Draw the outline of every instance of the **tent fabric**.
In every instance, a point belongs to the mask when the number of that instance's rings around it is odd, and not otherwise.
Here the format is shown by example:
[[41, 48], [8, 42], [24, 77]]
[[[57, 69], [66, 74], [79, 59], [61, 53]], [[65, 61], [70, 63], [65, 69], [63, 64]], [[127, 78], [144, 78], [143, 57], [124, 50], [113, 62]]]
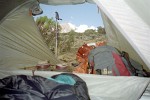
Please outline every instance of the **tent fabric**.
[[[96, 75], [88, 74], [75, 74], [78, 76], [86, 82], [88, 89], [91, 100], [137, 100], [141, 98], [145, 98], [146, 97], [141, 97], [143, 93], [146, 90], [144, 89], [149, 89], [149, 87], [147, 88], [147, 87], [150, 83], [150, 78], [145, 78], [133, 76], [131, 77], [119, 76], [121, 77], [109, 76]], [[0, 71], [0, 79], [1, 79], [8, 76], [13, 75], [32, 75], [32, 71], [22, 70], [14, 71], [10, 70], [12, 71]], [[35, 71], [35, 75], [39, 75], [43, 77], [50, 77], [57, 74], [59, 74], [62, 72], [58, 72], [42, 71]], [[145, 96], [147, 96], [146, 93]], [[147, 98], [149, 98], [148, 96]]]
[[82, 4], [87, 2], [90, 3], [94, 3], [93, 0], [62, 0], [64, 1], [60, 0], [40, 0], [41, 3], [52, 5], [69, 5]]
[[150, 98], [150, 84], [149, 84], [146, 89], [142, 96], [139, 100], [149, 100]]
[[0, 0], [0, 20], [8, 14], [12, 9], [16, 8], [16, 6], [18, 6], [25, 2], [27, 0], [20, 0], [19, 2], [15, 2], [19, 0]]
[[0, 65], [0, 69], [16, 69], [30, 66], [34, 66], [38, 64], [39, 61], [43, 61], [47, 60], [48, 61], [52, 64], [56, 64], [60, 62], [55, 58], [55, 57], [48, 47], [44, 42], [42, 37], [36, 25], [32, 16], [29, 16], [29, 7], [33, 5], [36, 2], [32, 1], [26, 1], [26, 2], [19, 6], [18, 6], [10, 12], [3, 19], [0, 24]]
[[124, 51], [128, 52], [131, 57], [132, 58], [138, 62], [145, 66], [145, 69], [150, 69], [150, 48], [149, 50], [150, 44], [150, 38], [149, 40], [150, 34], [150, 25], [148, 20], [149, 20], [150, 13], [147, 12], [147, 8], [148, 6], [149, 8], [150, 4], [149, 0], [143, 0], [145, 1], [137, 0], [113, 0], [94, 0], [101, 10], [102, 14], [102, 16], [108, 39], [108, 44], [113, 46], [116, 47], [122, 51]]
[[147, 12], [147, 11], [149, 8], [150, 4], [149, 0], [144, 0], [144, 3], [142, 0], [138, 0], [138, 3], [137, 0], [131, 0], [133, 1], [129, 0], [125, 0], [125, 1], [133, 10], [134, 11], [139, 15], [137, 16], [140, 16], [143, 20], [143, 21], [149, 25], [150, 27], [150, 22], [149, 17], [150, 19], [150, 13]]

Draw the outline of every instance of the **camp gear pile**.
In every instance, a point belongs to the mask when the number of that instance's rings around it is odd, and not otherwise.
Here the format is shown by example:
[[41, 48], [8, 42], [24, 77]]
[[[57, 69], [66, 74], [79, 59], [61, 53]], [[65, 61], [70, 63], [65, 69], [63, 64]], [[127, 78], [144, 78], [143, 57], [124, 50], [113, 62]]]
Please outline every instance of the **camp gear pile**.
[[[106, 45], [102, 46], [100, 46], [93, 48], [93, 49], [87, 46], [83, 45], [84, 47], [84, 49], [83, 50], [79, 50], [82, 48], [79, 48], [77, 55], [78, 59], [79, 59], [79, 54], [83, 56], [80, 56], [80, 59], [82, 58], [82, 60], [79, 60], [78, 61], [84, 62], [79, 64], [84, 64], [84, 66], [78, 66], [75, 70], [74, 72], [77, 72], [82, 73], [82, 72], [91, 74], [95, 74], [96, 73], [102, 75], [106, 75], [123, 76], [149, 76], [145, 70], [144, 70], [142, 65], [135, 61], [131, 58], [130, 58], [128, 53], [124, 51], [120, 51], [115, 48], [111, 46]], [[86, 71], [81, 71], [80, 72], [79, 67], [83, 67], [81, 69]], [[79, 52], [84, 50], [88, 50], [87, 51], [81, 52]], [[91, 49], [86, 49], [89, 48]], [[84, 59], [86, 60], [83, 60]]]

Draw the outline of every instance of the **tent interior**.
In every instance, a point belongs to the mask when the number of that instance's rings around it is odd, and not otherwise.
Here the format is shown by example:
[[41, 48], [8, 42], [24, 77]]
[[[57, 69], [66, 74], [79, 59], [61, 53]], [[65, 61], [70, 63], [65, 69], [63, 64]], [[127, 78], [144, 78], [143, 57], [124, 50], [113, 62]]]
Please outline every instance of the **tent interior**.
[[[33, 16], [29, 16], [29, 8], [36, 4], [37, 4], [37, 0], [1, 0], [0, 3], [0, 37], [0, 79], [1, 79], [7, 76], [24, 74], [25, 75], [32, 75], [32, 70], [23, 70], [20, 68], [27, 66], [35, 66], [39, 61], [43, 61], [48, 60], [51, 64], [55, 65], [60, 62], [55, 56], [49, 49], [44, 42], [42, 37], [35, 23]], [[132, 59], [140, 63], [148, 72], [150, 69], [150, 48], [149, 50], [150, 44], [149, 45], [150, 39], [149, 40], [150, 34], [150, 13], [148, 12], [148, 8], [150, 5], [150, 1], [148, 0], [114, 0], [39, 0], [40, 3], [50, 5], [68, 5], [81, 4], [87, 2], [91, 3], [95, 3], [100, 9], [104, 25], [107, 35], [108, 41], [108, 45], [115, 47], [120, 50], [128, 52]], [[92, 100], [135, 100], [139, 99], [144, 100], [150, 100], [150, 92], [148, 95], [147, 91], [150, 91], [150, 79], [148, 78], [132, 76], [131, 77], [121, 76], [118, 77], [112, 76], [94, 75], [76, 74], [79, 76], [86, 82], [89, 90], [89, 94]], [[39, 75], [44, 77], [51, 76], [62, 72], [40, 71], [35, 71], [34, 74]]]

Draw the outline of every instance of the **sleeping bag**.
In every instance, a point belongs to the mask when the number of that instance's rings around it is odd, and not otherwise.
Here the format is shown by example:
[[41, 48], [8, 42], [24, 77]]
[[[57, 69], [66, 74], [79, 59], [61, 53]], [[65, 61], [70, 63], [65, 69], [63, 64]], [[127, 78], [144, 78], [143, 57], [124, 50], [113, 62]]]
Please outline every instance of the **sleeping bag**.
[[[40, 76], [35, 76], [19, 75], [9, 76], [0, 80], [0, 100], [90, 100], [87, 87], [85, 82], [79, 77], [73, 74], [69, 73], [65, 73], [53, 76], [52, 75], [52, 79], [45, 78]], [[66, 79], [73, 84], [67, 84], [59, 81], [61, 81], [66, 80]], [[67, 78], [65, 77], [66, 75], [67, 77]], [[61, 75], [61, 79], [60, 77]], [[69, 75], [69, 79], [68, 77]], [[56, 79], [58, 80], [55, 80]], [[69, 81], [70, 80], [72, 81]]]

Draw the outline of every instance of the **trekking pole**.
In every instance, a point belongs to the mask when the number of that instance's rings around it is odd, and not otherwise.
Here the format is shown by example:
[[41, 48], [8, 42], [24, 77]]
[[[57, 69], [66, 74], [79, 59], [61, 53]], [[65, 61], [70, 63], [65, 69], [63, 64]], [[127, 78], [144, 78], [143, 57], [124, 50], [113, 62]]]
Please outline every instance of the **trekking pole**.
[[59, 18], [59, 16], [58, 12], [55, 12], [56, 24], [56, 29], [55, 40], [56, 38], [55, 43], [55, 55], [57, 58], [58, 54], [58, 20], [63, 20]]

